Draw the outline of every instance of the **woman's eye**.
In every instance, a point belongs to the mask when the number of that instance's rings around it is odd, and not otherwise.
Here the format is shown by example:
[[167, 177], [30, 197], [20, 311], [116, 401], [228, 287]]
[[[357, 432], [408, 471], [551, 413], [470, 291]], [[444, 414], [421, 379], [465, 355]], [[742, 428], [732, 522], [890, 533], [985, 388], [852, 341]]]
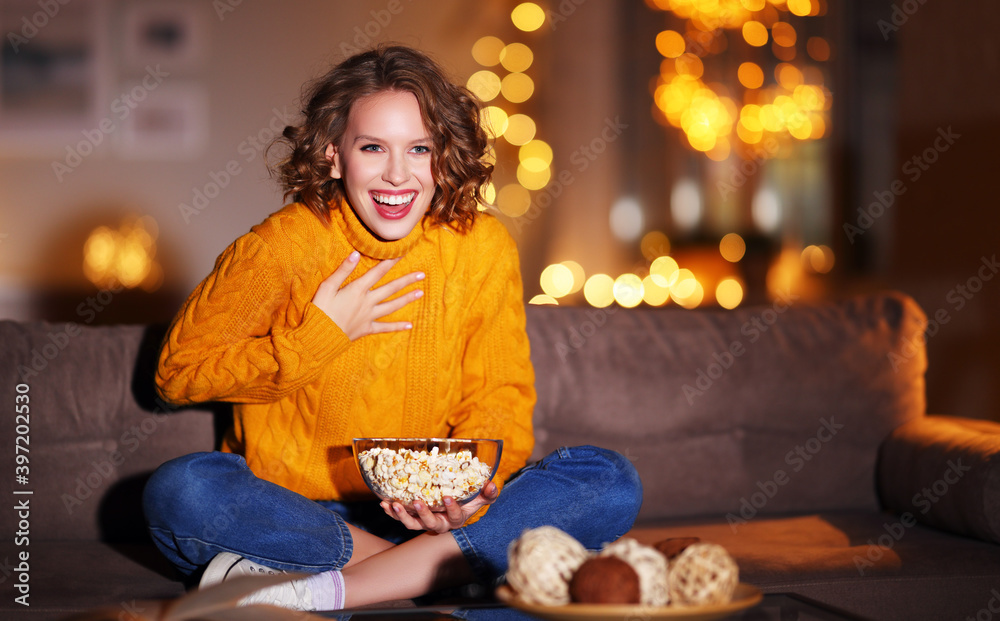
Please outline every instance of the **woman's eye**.
[[373, 144], [362, 146], [361, 151], [366, 152], [378, 152], [381, 148], [379, 145]]
[[413, 152], [417, 154], [426, 154], [431, 152], [431, 151], [430, 147], [420, 145], [422, 146], [417, 146], [413, 148]]

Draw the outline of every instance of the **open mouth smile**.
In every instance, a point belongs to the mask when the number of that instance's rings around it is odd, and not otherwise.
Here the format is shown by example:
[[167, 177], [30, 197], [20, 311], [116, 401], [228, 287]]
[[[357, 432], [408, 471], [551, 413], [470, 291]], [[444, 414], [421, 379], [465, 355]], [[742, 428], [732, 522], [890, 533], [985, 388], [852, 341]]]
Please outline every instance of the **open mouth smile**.
[[374, 191], [369, 192], [375, 209], [379, 216], [386, 219], [394, 220], [403, 218], [408, 214], [417, 196], [417, 192], [411, 190], [394, 192]]

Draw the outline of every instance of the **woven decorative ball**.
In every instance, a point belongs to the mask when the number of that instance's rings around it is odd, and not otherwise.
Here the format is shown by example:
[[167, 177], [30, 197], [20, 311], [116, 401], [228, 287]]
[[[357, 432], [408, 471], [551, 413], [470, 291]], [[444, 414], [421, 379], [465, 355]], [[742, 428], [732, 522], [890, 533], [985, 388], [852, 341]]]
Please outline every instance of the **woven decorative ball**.
[[689, 546], [670, 563], [670, 593], [673, 603], [692, 606], [729, 603], [739, 581], [738, 565], [724, 547], [710, 543], [697, 543]]
[[665, 539], [653, 544], [653, 547], [666, 556], [668, 560], [672, 560], [690, 545], [701, 542], [699, 537], [675, 537]]
[[640, 590], [640, 603], [652, 606], [664, 606], [670, 603], [670, 594], [668, 580], [668, 563], [666, 557], [655, 549], [630, 538], [624, 538], [612, 543], [608, 544], [600, 551], [599, 556], [615, 556], [627, 562], [639, 576]]
[[548, 525], [527, 530], [516, 540], [511, 543], [508, 549], [508, 567], [506, 578], [509, 585], [523, 601], [541, 605], [561, 605], [569, 603], [569, 582], [577, 568], [590, 557], [589, 553], [576, 539], [557, 528]]

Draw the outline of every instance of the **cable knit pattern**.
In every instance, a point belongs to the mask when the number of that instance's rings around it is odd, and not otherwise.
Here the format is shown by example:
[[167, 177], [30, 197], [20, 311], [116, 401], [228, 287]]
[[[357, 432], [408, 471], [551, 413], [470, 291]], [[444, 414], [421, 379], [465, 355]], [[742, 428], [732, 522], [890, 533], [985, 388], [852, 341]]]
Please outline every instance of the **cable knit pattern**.
[[[313, 499], [349, 500], [372, 497], [359, 475], [350, 447], [353, 437], [382, 436], [500, 437], [505, 443], [497, 484], [525, 464], [533, 448], [532, 415], [535, 399], [516, 246], [500, 221], [484, 214], [466, 235], [425, 220], [403, 239], [385, 243], [371, 235], [348, 206], [333, 210], [329, 226], [299, 204], [290, 204], [255, 227], [222, 252], [212, 273], [195, 289], [172, 324], [160, 356], [156, 383], [164, 399], [181, 405], [214, 400], [234, 402], [234, 426], [224, 439], [223, 450], [243, 454], [255, 474]], [[383, 320], [412, 322], [413, 330], [367, 336], [353, 341], [311, 300], [318, 287], [356, 248], [363, 255], [350, 279], [356, 278], [383, 259], [402, 257], [380, 284], [419, 269], [427, 275], [418, 285], [426, 295]]]

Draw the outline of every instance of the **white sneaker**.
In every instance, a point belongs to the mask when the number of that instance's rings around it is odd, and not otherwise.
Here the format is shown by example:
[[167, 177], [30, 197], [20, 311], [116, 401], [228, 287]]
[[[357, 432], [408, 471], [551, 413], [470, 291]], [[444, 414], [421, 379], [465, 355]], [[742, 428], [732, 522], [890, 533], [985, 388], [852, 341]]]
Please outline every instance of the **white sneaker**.
[[239, 600], [238, 606], [246, 606], [264, 604], [302, 611], [315, 611], [317, 607], [313, 603], [312, 589], [308, 586], [306, 579], [298, 579], [258, 590]]
[[[304, 611], [314, 611], [312, 592], [304, 579], [299, 579], [257, 590], [237, 601], [239, 606], [246, 606], [258, 604], [268, 604], [280, 607]], [[222, 552], [216, 555], [205, 569], [199, 584], [199, 588], [205, 588], [240, 576], [261, 575], [276, 575], [288, 573], [283, 570], [275, 569], [255, 563], [234, 553]]]
[[251, 575], [274, 575], [287, 573], [282, 570], [270, 568], [253, 562], [234, 553], [228, 552], [221, 552], [216, 555], [205, 569], [199, 584], [199, 588], [205, 588], [238, 576]]

